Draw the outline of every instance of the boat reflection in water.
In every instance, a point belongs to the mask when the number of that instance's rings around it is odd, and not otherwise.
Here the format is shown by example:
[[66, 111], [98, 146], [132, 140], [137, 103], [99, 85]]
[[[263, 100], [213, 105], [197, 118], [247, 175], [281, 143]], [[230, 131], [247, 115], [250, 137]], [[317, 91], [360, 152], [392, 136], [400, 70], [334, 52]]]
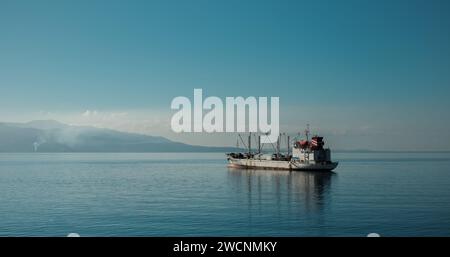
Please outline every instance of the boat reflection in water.
[[331, 194], [330, 192], [333, 179], [336, 179], [337, 174], [333, 172], [319, 172], [315, 171], [311, 172], [304, 171], [298, 172], [294, 172], [278, 170], [268, 170], [228, 168], [228, 177], [233, 186], [240, 196], [246, 199], [249, 210], [261, 211], [266, 210], [269, 212], [277, 211], [282, 216], [289, 215], [318, 214], [322, 213], [328, 207], [331, 200]]

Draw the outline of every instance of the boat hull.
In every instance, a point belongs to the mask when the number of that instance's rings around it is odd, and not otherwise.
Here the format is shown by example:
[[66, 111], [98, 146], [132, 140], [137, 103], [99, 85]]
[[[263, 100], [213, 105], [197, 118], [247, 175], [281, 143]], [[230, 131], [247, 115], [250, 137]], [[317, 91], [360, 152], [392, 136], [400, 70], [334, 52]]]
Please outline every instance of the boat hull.
[[244, 159], [228, 158], [228, 167], [243, 168], [268, 169], [294, 170], [295, 171], [331, 171], [337, 167], [338, 162], [315, 163], [313, 162], [309, 163], [297, 161], [268, 160], [252, 159]]

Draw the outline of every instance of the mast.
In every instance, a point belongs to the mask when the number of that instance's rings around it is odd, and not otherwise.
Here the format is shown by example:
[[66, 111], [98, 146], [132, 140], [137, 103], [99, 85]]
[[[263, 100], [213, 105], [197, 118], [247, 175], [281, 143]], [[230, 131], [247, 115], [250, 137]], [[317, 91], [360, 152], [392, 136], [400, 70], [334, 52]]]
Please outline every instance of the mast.
[[281, 155], [280, 154], [280, 143], [281, 133], [280, 133], [277, 140], [277, 156]]
[[287, 135], [287, 156], [291, 155], [290, 154], [290, 137], [291, 136]]
[[262, 136], [258, 135], [258, 153], [261, 153], [261, 137]]
[[244, 141], [240, 134], [238, 134], [238, 136], [241, 141], [241, 142], [246, 149], [247, 147], [247, 146]]
[[248, 141], [248, 153], [251, 154], [251, 132], [249, 132]]

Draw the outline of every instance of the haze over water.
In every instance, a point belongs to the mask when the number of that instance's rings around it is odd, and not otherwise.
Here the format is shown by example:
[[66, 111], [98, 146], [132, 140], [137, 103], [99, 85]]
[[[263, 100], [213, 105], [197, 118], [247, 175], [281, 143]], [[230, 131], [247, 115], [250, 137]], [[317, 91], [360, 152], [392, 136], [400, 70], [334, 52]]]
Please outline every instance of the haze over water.
[[333, 159], [341, 161], [335, 173], [324, 173], [228, 169], [224, 154], [129, 153], [111, 154], [96, 153], [74, 154], [9, 154], [1, 153], [0, 161], [0, 236], [65, 236], [69, 233], [78, 233], [82, 236], [364, 236], [373, 232], [386, 236], [450, 236], [450, 153], [335, 153]]

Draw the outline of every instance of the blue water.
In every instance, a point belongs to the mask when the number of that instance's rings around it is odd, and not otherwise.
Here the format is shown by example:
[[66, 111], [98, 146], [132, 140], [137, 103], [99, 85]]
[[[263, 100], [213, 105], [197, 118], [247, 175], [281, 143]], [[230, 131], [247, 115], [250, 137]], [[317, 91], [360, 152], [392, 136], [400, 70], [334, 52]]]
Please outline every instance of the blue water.
[[335, 173], [320, 173], [256, 170], [227, 169], [223, 154], [93, 154], [0, 154], [0, 236], [64, 236], [72, 232], [85, 236], [363, 236], [373, 232], [386, 236], [450, 236], [450, 153], [383, 153], [372, 154], [336, 153], [333, 157], [341, 162]]

